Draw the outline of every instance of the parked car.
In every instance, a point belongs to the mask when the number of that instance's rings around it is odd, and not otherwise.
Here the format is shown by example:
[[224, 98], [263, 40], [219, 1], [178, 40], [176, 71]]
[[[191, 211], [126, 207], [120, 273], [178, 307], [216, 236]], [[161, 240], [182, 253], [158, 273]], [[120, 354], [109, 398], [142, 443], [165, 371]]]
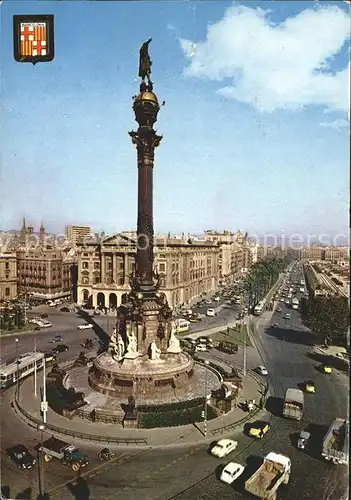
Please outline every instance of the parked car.
[[228, 354], [236, 354], [238, 351], [238, 345], [231, 342], [225, 341], [219, 342], [217, 349]]
[[266, 375], [264, 376], [268, 375], [268, 371], [267, 368], [262, 365], [261, 365], [257, 367], [257, 372], [261, 374], [262, 375]]
[[6, 450], [9, 458], [16, 464], [19, 469], [29, 469], [33, 467], [36, 463], [36, 461], [33, 456], [29, 451], [26, 446], [22, 445], [23, 444], [18, 444]]
[[197, 344], [197, 340], [193, 338], [187, 337], [183, 339], [185, 341], [194, 346]]
[[38, 323], [40, 327], [41, 326], [43, 328], [48, 328], [52, 326], [52, 323], [48, 321], [43, 320], [41, 323]]
[[208, 348], [206, 344], [204, 344], [200, 343], [196, 345], [195, 350], [197, 352], [207, 352], [208, 350]]
[[89, 323], [84, 323], [86, 324], [80, 325], [78, 327], [79, 330], [83, 330], [93, 328], [93, 325]]
[[244, 471], [245, 467], [241, 465], [234, 462], [231, 462], [226, 465], [222, 471], [220, 478], [220, 480], [228, 484], [232, 484], [242, 473]]
[[332, 368], [331, 366], [322, 364], [321, 366], [320, 364], [320, 368], [319, 366], [321, 372], [325, 374], [331, 374], [332, 372]]
[[198, 343], [209, 344], [213, 344], [213, 342], [211, 338], [209, 337], [199, 337], [196, 339]]
[[70, 312], [70, 309], [68, 307], [64, 306], [65, 307], [61, 307], [60, 310], [62, 312]]
[[235, 450], [238, 444], [238, 442], [230, 439], [222, 439], [217, 442], [217, 443], [211, 450], [211, 454], [217, 457], [222, 458], [230, 453]]
[[215, 316], [215, 312], [214, 309], [210, 308], [208, 310], [207, 308], [206, 315], [209, 316], [213, 317]]
[[56, 335], [48, 342], [50, 343], [54, 343], [61, 342], [63, 339], [62, 335]]
[[64, 352], [66, 352], [70, 349], [69, 348], [67, 345], [63, 344], [59, 344], [52, 349], [52, 353], [57, 354]]
[[48, 314], [47, 313], [43, 313], [39, 316], [44, 319], [47, 318], [48, 318]]

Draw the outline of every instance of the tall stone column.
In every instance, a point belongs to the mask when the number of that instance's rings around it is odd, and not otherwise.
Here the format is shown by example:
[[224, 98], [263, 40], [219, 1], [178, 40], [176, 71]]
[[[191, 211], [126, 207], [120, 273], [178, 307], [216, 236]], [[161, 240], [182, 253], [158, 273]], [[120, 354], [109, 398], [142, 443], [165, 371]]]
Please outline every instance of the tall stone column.
[[162, 136], [158, 136], [153, 128], [153, 124], [156, 122], [159, 109], [158, 101], [156, 96], [152, 91], [152, 84], [143, 82], [140, 86], [140, 94], [135, 98], [133, 107], [137, 121], [139, 125], [137, 132], [129, 132], [133, 142], [136, 146], [137, 150], [138, 174], [138, 204], [137, 237], [136, 274], [139, 280], [139, 286], [142, 291], [151, 292], [156, 290], [153, 275], [153, 263], [154, 259], [153, 250], [153, 239], [154, 235], [153, 224], [153, 182], [154, 150], [160, 143]]
[[102, 252], [101, 257], [101, 283], [105, 283], [106, 281], [106, 273], [105, 258], [105, 254], [106, 253]]

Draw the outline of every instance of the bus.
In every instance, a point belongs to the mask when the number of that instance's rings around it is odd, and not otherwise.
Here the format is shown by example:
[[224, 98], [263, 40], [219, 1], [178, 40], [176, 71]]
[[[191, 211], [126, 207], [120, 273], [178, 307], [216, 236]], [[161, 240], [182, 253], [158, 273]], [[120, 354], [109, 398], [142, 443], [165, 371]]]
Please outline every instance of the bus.
[[259, 315], [263, 312], [264, 308], [264, 304], [263, 302], [259, 302], [255, 307], [254, 309], [254, 313], [255, 315]]
[[190, 322], [182, 318], [181, 318], [174, 320], [171, 324], [172, 328], [174, 331], [174, 333], [179, 333], [188, 332], [190, 328]]
[[40, 370], [43, 366], [45, 354], [40, 352], [33, 352], [20, 355], [17, 363], [17, 359], [9, 364], [2, 364], [0, 367], [0, 388], [3, 389], [7, 388], [16, 383], [17, 379], [17, 372], [19, 375], [19, 380], [20, 380], [28, 376], [34, 372], [34, 366], [36, 363], [36, 369]]

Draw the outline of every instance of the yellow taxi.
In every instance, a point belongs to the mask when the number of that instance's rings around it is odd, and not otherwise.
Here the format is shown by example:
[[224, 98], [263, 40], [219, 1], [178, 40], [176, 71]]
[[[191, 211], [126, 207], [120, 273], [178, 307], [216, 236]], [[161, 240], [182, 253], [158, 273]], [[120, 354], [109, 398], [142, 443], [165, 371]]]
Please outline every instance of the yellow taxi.
[[253, 437], [259, 438], [263, 438], [270, 428], [270, 424], [269, 422], [261, 421], [257, 421], [252, 424], [251, 425], [249, 429], [249, 435]]
[[321, 371], [326, 374], [331, 374], [332, 372], [332, 367], [328, 365], [321, 365]]
[[305, 391], [309, 393], [315, 393], [316, 389], [315, 384], [312, 380], [307, 380], [305, 383]]

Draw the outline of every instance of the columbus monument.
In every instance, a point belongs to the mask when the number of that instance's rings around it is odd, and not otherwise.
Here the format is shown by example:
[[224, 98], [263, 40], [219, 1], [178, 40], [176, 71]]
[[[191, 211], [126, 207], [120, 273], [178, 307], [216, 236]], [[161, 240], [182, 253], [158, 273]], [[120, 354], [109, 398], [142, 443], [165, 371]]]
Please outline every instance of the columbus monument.
[[151, 79], [151, 62], [148, 50], [151, 38], [140, 48], [139, 75], [141, 81], [139, 94], [134, 97], [133, 108], [138, 129], [128, 133], [137, 151], [138, 183], [138, 201], [136, 267], [130, 279], [131, 290], [118, 310], [116, 326], [111, 336], [108, 350], [95, 359], [89, 373], [89, 382], [92, 388], [106, 395], [124, 400], [132, 395], [138, 401], [163, 401], [186, 394], [198, 381], [193, 359], [181, 350], [174, 323], [172, 323], [172, 311], [167, 302], [166, 294], [159, 292], [159, 277], [154, 271], [153, 184], [154, 154], [162, 139], [154, 129], [160, 107]]

